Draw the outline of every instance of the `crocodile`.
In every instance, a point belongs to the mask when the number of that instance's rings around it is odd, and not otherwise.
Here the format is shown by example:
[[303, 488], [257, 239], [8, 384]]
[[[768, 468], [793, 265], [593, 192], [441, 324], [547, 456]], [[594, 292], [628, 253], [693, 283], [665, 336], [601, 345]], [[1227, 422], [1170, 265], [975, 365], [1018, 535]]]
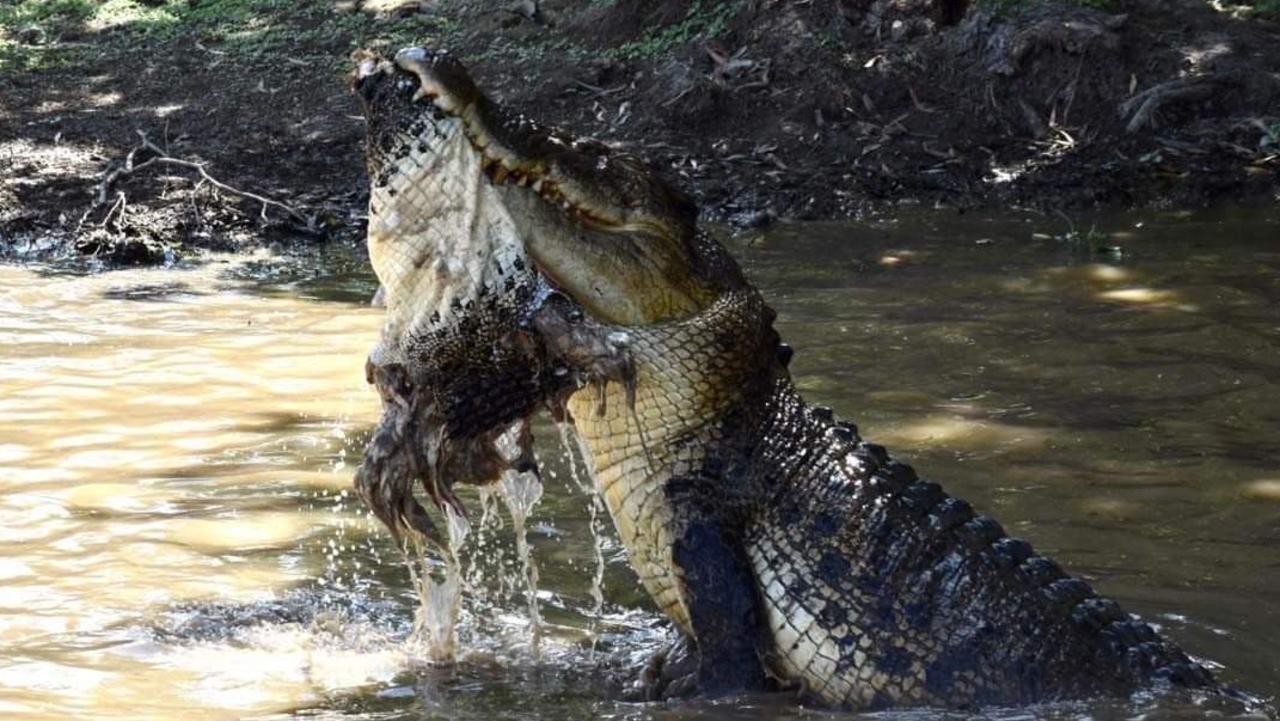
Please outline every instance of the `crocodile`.
[[[444, 482], [488, 482], [503, 463], [467, 465], [472, 459], [516, 456], [498, 441], [543, 405], [570, 427], [642, 585], [687, 641], [687, 659], [649, 668], [652, 696], [792, 688], [825, 705], [861, 709], [912, 706], [967, 708], [1127, 695], [1143, 689], [1192, 689], [1227, 694], [1204, 666], [1089, 585], [860, 435], [855, 426], [800, 398], [787, 369], [793, 353], [774, 329], [774, 313], [725, 248], [698, 224], [695, 204], [634, 156], [539, 124], [482, 94], [462, 64], [447, 52], [410, 47], [389, 58], [365, 53], [352, 80], [368, 120], [369, 245], [372, 264], [386, 292], [389, 318], [371, 376], [394, 368], [462, 409], [427, 424], [477, 452], [457, 452]], [[407, 521], [413, 470], [379, 474], [376, 468], [356, 480], [363, 496], [393, 529], [423, 525]]]

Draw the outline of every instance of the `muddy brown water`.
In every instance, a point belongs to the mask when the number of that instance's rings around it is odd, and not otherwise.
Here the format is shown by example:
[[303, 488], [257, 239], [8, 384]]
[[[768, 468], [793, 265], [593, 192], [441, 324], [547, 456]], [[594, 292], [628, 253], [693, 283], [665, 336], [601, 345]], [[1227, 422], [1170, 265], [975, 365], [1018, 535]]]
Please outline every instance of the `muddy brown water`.
[[[604, 606], [597, 614], [591, 592], [597, 545], [590, 531], [588, 498], [574, 489], [553, 427], [540, 427], [547, 494], [528, 522], [545, 632], [533, 654], [509, 523], [473, 534], [482, 546], [466, 569], [472, 584], [460, 631], [464, 659], [452, 670], [423, 669], [404, 642], [416, 601], [398, 555], [346, 490], [378, 405], [362, 378], [363, 357], [377, 333], [380, 313], [364, 305], [374, 283], [357, 259], [319, 256], [309, 260], [236, 259], [191, 269], [131, 271], [85, 276], [0, 266], [0, 719], [198, 719], [307, 717], [355, 719], [750, 719], [846, 716], [802, 709], [780, 698], [646, 705], [617, 702], [607, 683], [610, 668], [634, 668], [667, 637], [608, 532], [602, 537]], [[1039, 216], [972, 217], [923, 213], [893, 222], [786, 226], [731, 241], [743, 263], [779, 311], [782, 334], [798, 349], [792, 371], [810, 399], [831, 405], [874, 439], [1162, 628], [1234, 684], [1268, 698], [1280, 689], [1280, 214], [1131, 214], [1094, 219], [1110, 240], [1032, 237], [1065, 232], [1064, 222]], [[1000, 717], [1197, 717], [1200, 711], [1160, 700], [996, 712]]]

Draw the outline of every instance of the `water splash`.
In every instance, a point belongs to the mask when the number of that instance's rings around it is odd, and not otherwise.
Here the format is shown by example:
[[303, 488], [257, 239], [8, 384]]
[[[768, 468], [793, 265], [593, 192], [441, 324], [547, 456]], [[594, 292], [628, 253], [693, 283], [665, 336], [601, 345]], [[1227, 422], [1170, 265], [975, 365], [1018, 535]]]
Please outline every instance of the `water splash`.
[[570, 475], [575, 486], [588, 497], [589, 527], [594, 554], [595, 565], [589, 592], [593, 602], [590, 621], [590, 630], [592, 637], [594, 650], [597, 622], [603, 612], [603, 579], [605, 568], [605, 560], [603, 548], [603, 533], [600, 524], [600, 511], [603, 505], [599, 495], [595, 491], [593, 482], [580, 473], [575, 450], [571, 441], [571, 429], [567, 423], [562, 422], [556, 424], [565, 454]]
[[502, 605], [508, 591], [509, 580], [503, 566], [507, 546], [505, 536], [499, 534], [505, 527], [501, 509], [500, 489], [495, 485], [477, 487], [477, 498], [480, 511], [465, 559], [466, 570], [464, 576], [469, 597], [473, 603], [470, 611], [491, 611]]
[[419, 604], [415, 612], [414, 626], [408, 642], [409, 648], [420, 653], [421, 657], [430, 665], [452, 665], [457, 659], [457, 625], [461, 613], [464, 582], [459, 554], [470, 531], [470, 525], [465, 516], [446, 504], [444, 510], [449, 545], [441, 559], [433, 558], [427, 551], [421, 539], [414, 535], [412, 545], [413, 554], [405, 553], [413, 586], [419, 598]]
[[507, 470], [499, 481], [499, 492], [506, 505], [511, 518], [517, 545], [517, 552], [521, 565], [521, 574], [525, 582], [525, 592], [528, 609], [532, 650], [535, 656], [539, 653], [541, 644], [542, 624], [537, 595], [538, 573], [537, 567], [530, 555], [526, 527], [527, 518], [542, 496], [543, 487], [536, 473]]

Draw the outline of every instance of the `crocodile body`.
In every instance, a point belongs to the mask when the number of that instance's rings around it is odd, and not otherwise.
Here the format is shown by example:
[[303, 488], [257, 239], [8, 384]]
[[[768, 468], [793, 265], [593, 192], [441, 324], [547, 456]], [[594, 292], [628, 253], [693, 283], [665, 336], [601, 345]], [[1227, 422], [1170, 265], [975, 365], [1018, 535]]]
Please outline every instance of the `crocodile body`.
[[[451, 332], [470, 338], [457, 355], [418, 354], [422, 367], [450, 366], [449, 376], [520, 377], [498, 401], [470, 401], [468, 417], [483, 417], [490, 402], [493, 429], [476, 428], [456, 435], [487, 439], [539, 403], [549, 403], [571, 426], [637, 573], [656, 603], [696, 645], [696, 686], [706, 692], [790, 685], [828, 704], [856, 708], [920, 705], [970, 707], [1116, 695], [1159, 686], [1217, 689], [1210, 674], [1167, 640], [1027, 546], [859, 436], [856, 428], [801, 400], [786, 369], [791, 353], [773, 329], [774, 314], [718, 241], [696, 228], [688, 201], [630, 158], [541, 128], [504, 112], [477, 91], [458, 63], [444, 54], [414, 50], [364, 66], [357, 81], [370, 122], [371, 161], [371, 256], [394, 304], [391, 317], [411, 318], [387, 337], [418, 338], [442, 297], [468, 285], [384, 259], [439, 252], [440, 238], [483, 226], [499, 229], [462, 261], [471, 280], [521, 259], [530, 292], [494, 289], [498, 305], [516, 310], [471, 321], [473, 306], [459, 305]], [[400, 181], [378, 178], [391, 166], [408, 175], [429, 164], [437, 187], [442, 174], [464, 175], [429, 216], [411, 219], [423, 233], [383, 232], [387, 204], [378, 190]], [[431, 139], [452, 122], [469, 141], [451, 150], [464, 159], [440, 165]], [[436, 119], [426, 131], [413, 125], [423, 115]], [[515, 328], [523, 343], [501, 342]], [[396, 192], [414, 192], [415, 180]]]

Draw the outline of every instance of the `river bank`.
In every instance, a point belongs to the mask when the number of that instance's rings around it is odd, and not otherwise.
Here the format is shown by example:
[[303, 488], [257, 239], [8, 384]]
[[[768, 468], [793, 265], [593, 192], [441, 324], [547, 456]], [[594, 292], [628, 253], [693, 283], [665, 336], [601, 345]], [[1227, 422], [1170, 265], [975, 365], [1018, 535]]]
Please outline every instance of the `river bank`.
[[470, 65], [489, 93], [525, 113], [640, 154], [697, 197], [707, 218], [750, 227], [773, 220], [865, 217], [905, 203], [956, 209], [1018, 206], [1065, 214], [1102, 207], [1200, 207], [1225, 201], [1274, 202], [1280, 190], [1280, 29], [1270, 0], [1237, 5], [1186, 0], [1089, 0], [1083, 3], [932, 0], [841, 0], [835, 3], [684, 0], [552, 0], [499, 5], [471, 1], [287, 3], [255, 0], [69, 2], [16, 2], [0, 8], [0, 251], [13, 260], [72, 257], [103, 265], [167, 263], [208, 250], [361, 242], [366, 188], [361, 167], [362, 123], [343, 80], [350, 51], [363, 45], [386, 50], [413, 43], [450, 47]]

